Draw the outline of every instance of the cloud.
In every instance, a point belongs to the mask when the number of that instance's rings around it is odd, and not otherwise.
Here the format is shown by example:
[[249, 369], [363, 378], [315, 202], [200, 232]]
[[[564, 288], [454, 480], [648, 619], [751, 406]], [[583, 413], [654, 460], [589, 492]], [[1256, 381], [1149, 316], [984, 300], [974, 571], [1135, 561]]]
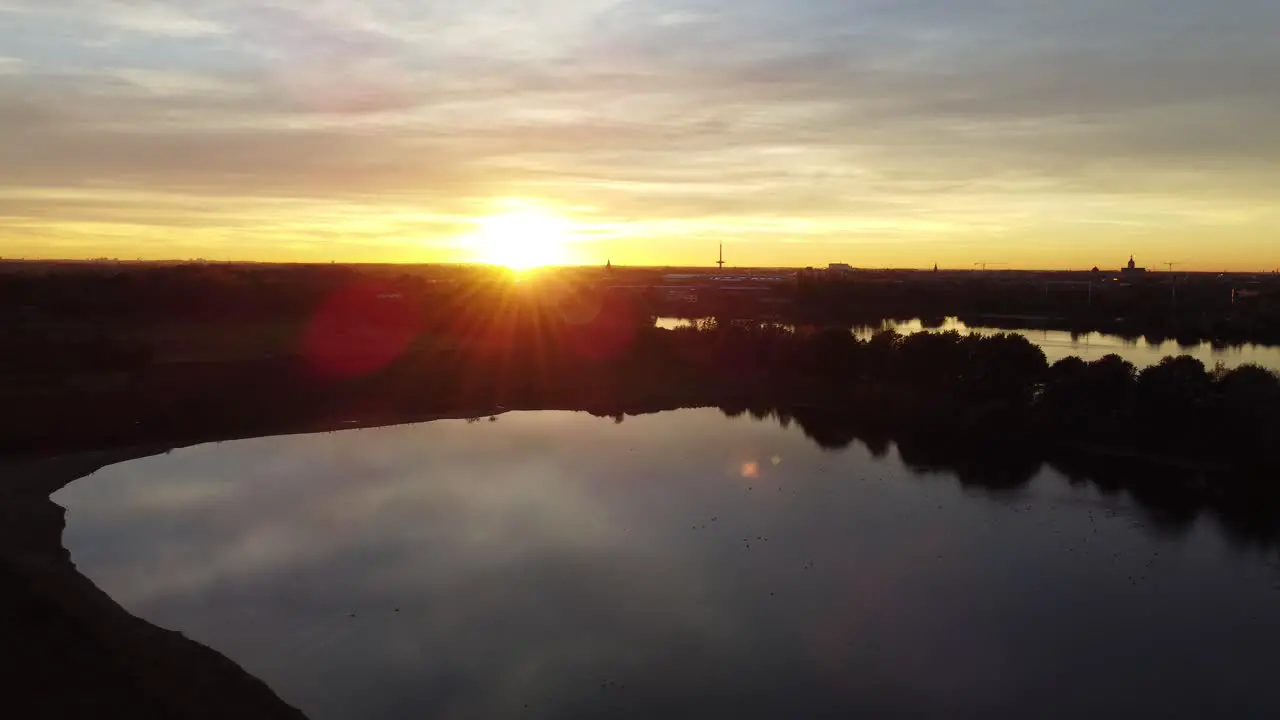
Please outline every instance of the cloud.
[[226, 30], [217, 23], [187, 11], [183, 4], [161, 0], [63, 0], [55, 4], [33, 0], [3, 0], [0, 4], [0, 14], [22, 17], [35, 17], [68, 24], [86, 22], [126, 33], [176, 38], [191, 38], [222, 35]]
[[[381, 204], [428, 193], [441, 205], [469, 204], [499, 193], [528, 194], [594, 207], [603, 217], [695, 220], [718, 216], [828, 219], [850, 213], [871, 214], [864, 222], [925, 214], [975, 229], [979, 213], [1016, 229], [1036, 218], [1027, 208], [1046, 202], [1172, 210], [1200, 202], [1235, 213], [1264, 201], [1280, 174], [1280, 54], [1267, 30], [1280, 25], [1280, 7], [1258, 0], [1235, 0], [1213, 8], [1190, 0], [1052, 3], [981, 0], [967, 3], [810, 0], [790, 5], [758, 0], [476, 2], [472, 3], [222, 0], [192, 8], [176, 2], [75, 1], [51, 11], [47, 3], [0, 0], [0, 37], [25, 29], [67, 46], [65, 55], [0, 59], [0, 132], [22, 141], [0, 145], [4, 187], [96, 186], [225, 196], [252, 191], [270, 197]], [[92, 48], [78, 33], [87, 21], [122, 33], [110, 47]], [[187, 53], [156, 42], [177, 36], [193, 40]]]
[[191, 15], [174, 5], [157, 2], [113, 2], [106, 4], [108, 9], [103, 14], [104, 22], [120, 30], [148, 35], [154, 35], [178, 38], [187, 38], [223, 35], [227, 30], [218, 23]]

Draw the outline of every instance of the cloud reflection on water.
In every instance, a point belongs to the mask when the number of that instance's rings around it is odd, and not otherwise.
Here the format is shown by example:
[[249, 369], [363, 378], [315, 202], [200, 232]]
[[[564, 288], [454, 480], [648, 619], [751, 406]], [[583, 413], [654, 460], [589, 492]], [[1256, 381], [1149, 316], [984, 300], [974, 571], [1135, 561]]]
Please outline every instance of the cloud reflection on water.
[[[64, 490], [54, 498], [72, 509], [66, 540], [78, 565], [126, 608], [224, 651], [314, 718], [503, 717], [529, 711], [540, 717], [663, 717], [667, 716], [846, 717], [854, 710], [874, 715], [1071, 716], [1105, 707], [1211, 711], [1220, 697], [1238, 696], [1252, 708], [1280, 708], [1280, 694], [1264, 681], [1266, 663], [1213, 668], [1204, 657], [1260, 658], [1280, 641], [1280, 618], [1259, 562], [1237, 554], [1204, 522], [1173, 542], [1141, 527], [1128, 500], [1065, 484], [1047, 470], [1026, 488], [992, 502], [951, 482], [920, 482], [892, 452], [879, 460], [858, 444], [836, 454], [816, 449], [799, 429], [698, 409], [630, 418], [623, 424], [572, 413], [514, 413], [494, 424], [457, 421], [200, 446], [109, 468]], [[742, 479], [745, 458], [756, 470], [750, 485]], [[1159, 568], [1144, 565], [1162, 551]]]

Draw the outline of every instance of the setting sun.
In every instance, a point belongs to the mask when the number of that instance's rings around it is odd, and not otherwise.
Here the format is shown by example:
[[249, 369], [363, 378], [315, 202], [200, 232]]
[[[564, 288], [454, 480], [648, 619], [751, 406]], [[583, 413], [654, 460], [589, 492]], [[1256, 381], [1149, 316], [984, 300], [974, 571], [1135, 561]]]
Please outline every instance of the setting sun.
[[540, 209], [522, 207], [478, 220], [478, 232], [469, 239], [476, 261], [517, 270], [526, 270], [548, 265], [568, 264], [573, 260], [569, 251], [570, 228], [567, 220]]

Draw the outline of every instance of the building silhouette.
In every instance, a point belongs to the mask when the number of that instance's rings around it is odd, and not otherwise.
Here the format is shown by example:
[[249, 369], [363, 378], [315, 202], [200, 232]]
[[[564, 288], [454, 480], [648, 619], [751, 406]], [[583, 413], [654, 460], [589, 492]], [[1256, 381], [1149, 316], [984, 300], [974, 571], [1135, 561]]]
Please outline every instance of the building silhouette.
[[1125, 277], [1141, 276], [1147, 272], [1146, 268], [1137, 266], [1133, 255], [1131, 255], [1126, 267], [1121, 269], [1121, 275]]

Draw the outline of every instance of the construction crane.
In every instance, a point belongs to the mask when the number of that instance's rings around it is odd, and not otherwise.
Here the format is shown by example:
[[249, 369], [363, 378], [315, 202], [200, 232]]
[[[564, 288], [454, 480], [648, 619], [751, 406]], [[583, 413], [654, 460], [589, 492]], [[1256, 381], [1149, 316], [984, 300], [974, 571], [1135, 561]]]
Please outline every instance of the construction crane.
[[1167, 272], [1172, 272], [1173, 268], [1180, 265], [1184, 264], [1184, 261], [1174, 261], [1170, 262], [1166, 261], [1161, 263], [1167, 267]]
[[989, 266], [1002, 266], [1008, 264], [1001, 262], [975, 262], [974, 265], [976, 267], [981, 267], [982, 271], [986, 272]]

